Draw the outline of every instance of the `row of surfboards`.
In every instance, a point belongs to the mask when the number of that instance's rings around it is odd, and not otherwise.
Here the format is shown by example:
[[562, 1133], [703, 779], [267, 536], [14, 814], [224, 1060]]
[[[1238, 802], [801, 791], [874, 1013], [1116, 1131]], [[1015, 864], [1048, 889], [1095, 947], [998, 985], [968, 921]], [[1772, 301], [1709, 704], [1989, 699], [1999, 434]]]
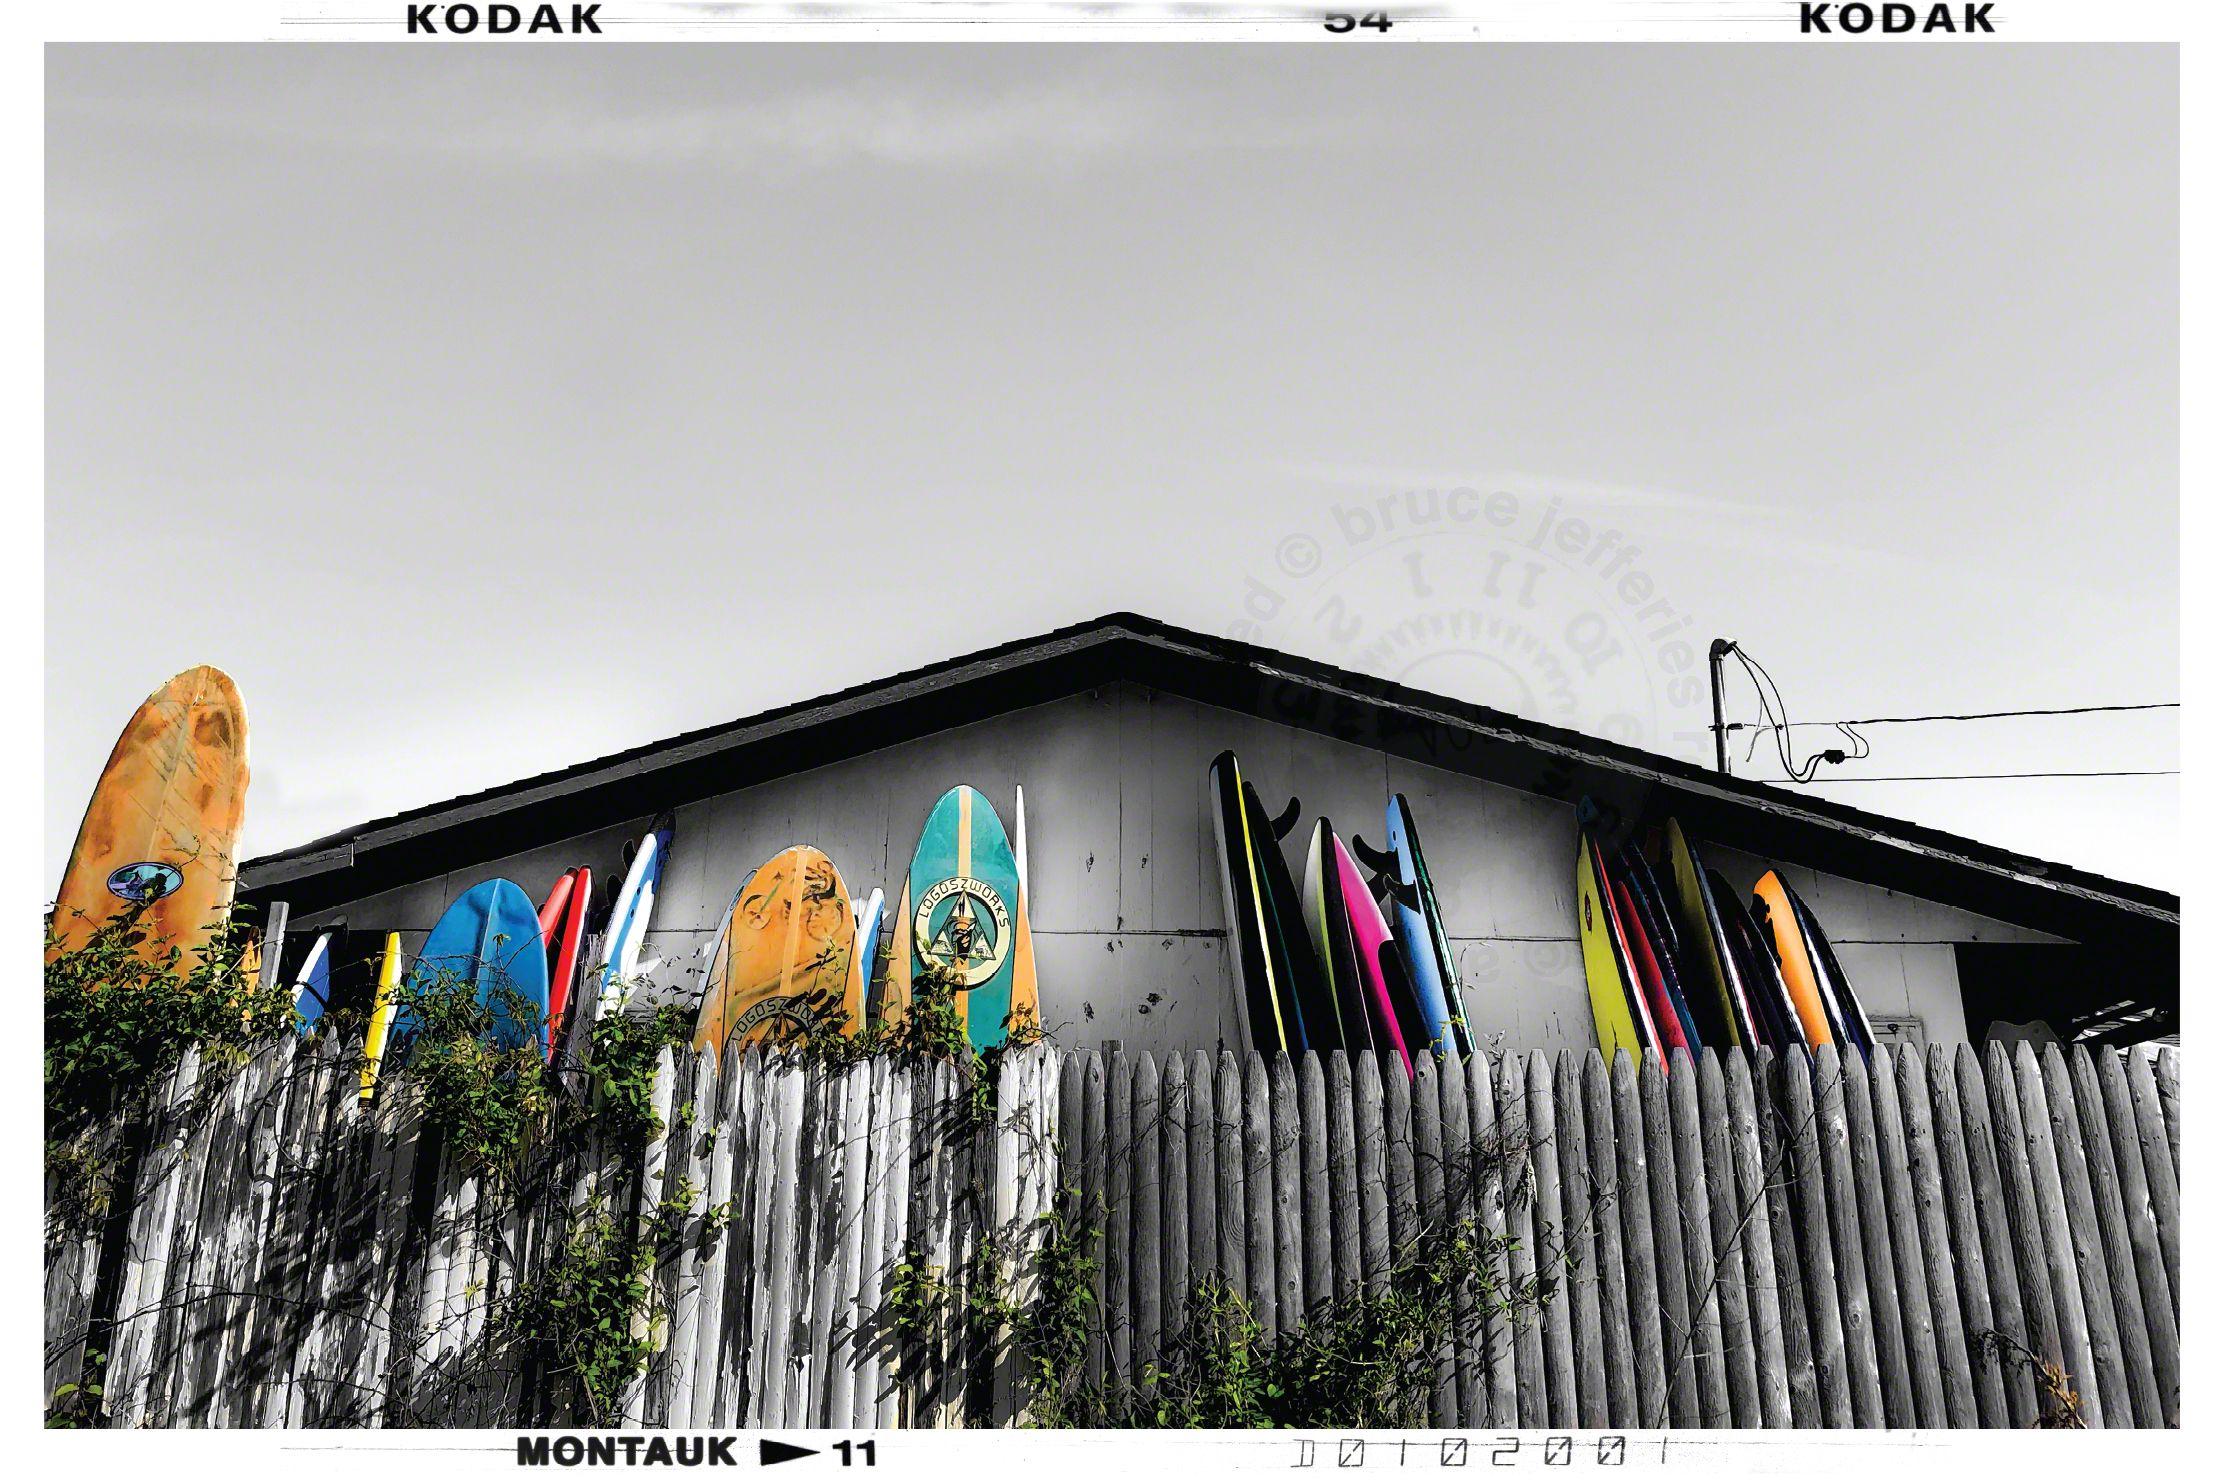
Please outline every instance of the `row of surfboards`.
[[[1412, 810], [1398, 791], [1387, 801], [1383, 849], [1357, 835], [1346, 841], [1320, 816], [1309, 835], [1298, 889], [1281, 845], [1301, 815], [1297, 798], [1274, 818], [1228, 750], [1209, 767], [1209, 805], [1219, 849], [1220, 879], [1233, 952], [1235, 1004], [1246, 1040], [1263, 1053], [1331, 1049], [1393, 1051], [1407, 1068], [1419, 1053], [1468, 1055], [1479, 1037]], [[1741, 1047], [1855, 1044], [1870, 1059], [1874, 1032], [1817, 919], [1776, 871], [1764, 874], [1745, 903], [1720, 873], [1705, 868], [1672, 819], [1646, 841], [1607, 847], [1583, 820], [1578, 865], [1580, 941], [1598, 1042], [1603, 1053]]]
[[[1037, 981], [1028, 917], [1025, 798], [1016, 792], [1014, 845], [993, 805], [971, 786], [950, 789], [929, 813], [887, 931], [880, 887], [855, 900], [826, 853], [803, 844], [783, 849], [744, 879], [722, 919], [699, 984], [678, 993], [696, 999], [695, 1049], [745, 1044], [823, 1025], [849, 1037], [873, 1017], [897, 1018], [911, 1005], [917, 984], [931, 974], [953, 991], [954, 1006], [974, 1048], [988, 1049], [1037, 1020]], [[553, 1060], [587, 1005], [587, 1024], [615, 1011], [675, 1001], [677, 993], [646, 982], [661, 964], [644, 956], [645, 941], [674, 842], [671, 816], [658, 820], [635, 847], [604, 919], [600, 960], [584, 965], [580, 957], [591, 912], [592, 871], [583, 865], [560, 873], [538, 909], [521, 885], [499, 878], [478, 883], [446, 907], [405, 978], [400, 932], [386, 935], [366, 1039], [362, 1095], [373, 1095], [383, 1059], [415, 1034], [410, 993], [449, 980], [468, 985], [491, 1013], [493, 1041], [512, 1048], [532, 1043]], [[315, 1028], [332, 1001], [336, 929], [312, 939], [292, 977], [304, 1034]]]

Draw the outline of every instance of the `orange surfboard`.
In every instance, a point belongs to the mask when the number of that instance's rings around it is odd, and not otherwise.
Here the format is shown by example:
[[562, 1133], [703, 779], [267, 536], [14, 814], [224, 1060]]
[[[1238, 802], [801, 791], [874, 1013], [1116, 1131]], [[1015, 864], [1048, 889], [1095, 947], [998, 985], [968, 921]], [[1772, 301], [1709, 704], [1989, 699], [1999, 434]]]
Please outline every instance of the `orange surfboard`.
[[1771, 934], [1780, 957], [1780, 970], [1809, 1044], [1816, 1049], [1834, 1043], [1834, 1034], [1822, 1001], [1822, 987], [1816, 980], [1802, 930], [1787, 893], [1777, 873], [1768, 870], [1756, 883], [1753, 895], [1765, 905]]
[[725, 942], [711, 969], [693, 1043], [696, 1048], [742, 1044], [770, 1036], [778, 1024], [795, 1033], [808, 1023], [808, 999], [842, 1007], [845, 1036], [857, 1035], [863, 1015], [862, 990], [855, 964], [856, 927], [848, 895], [833, 862], [818, 849], [793, 845], [754, 871], [732, 906]]
[[233, 898], [236, 873], [234, 853], [248, 786], [247, 731], [242, 701], [230, 677], [211, 666], [198, 666], [176, 676], [142, 703], [120, 737], [93, 793], [56, 899], [54, 921], [63, 949], [82, 945], [98, 927], [138, 900], [150, 902], [141, 922], [154, 952], [176, 943], [190, 959], [199, 953]]

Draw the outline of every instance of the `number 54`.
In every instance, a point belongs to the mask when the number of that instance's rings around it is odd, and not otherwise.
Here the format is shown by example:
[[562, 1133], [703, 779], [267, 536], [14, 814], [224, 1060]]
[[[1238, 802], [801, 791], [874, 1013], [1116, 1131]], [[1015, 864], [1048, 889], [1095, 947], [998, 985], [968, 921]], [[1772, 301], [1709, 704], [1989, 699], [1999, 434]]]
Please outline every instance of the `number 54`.
[[1359, 28], [1374, 29], [1383, 33], [1391, 30], [1391, 22], [1386, 12], [1369, 12], [1358, 18], [1352, 14], [1338, 13], [1327, 13], [1323, 28], [1335, 34], [1346, 34]]

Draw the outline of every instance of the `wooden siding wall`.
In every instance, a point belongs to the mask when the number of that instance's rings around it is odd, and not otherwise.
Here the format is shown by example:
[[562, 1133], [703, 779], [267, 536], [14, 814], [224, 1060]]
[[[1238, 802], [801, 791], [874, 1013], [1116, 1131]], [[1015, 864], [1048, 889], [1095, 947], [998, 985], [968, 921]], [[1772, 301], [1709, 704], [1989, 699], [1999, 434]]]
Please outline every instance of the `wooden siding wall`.
[[[119, 1119], [115, 1136], [144, 1147], [103, 1231], [47, 1239], [47, 1384], [77, 1379], [92, 1332], [110, 1424], [128, 1426], [617, 1425], [700, 1427], [1028, 1425], [1033, 1397], [1009, 1332], [968, 1324], [958, 1293], [899, 1336], [888, 1318], [905, 1261], [1030, 1302], [1034, 1251], [1055, 1205], [1105, 1210], [1086, 1374], [1102, 1383], [1160, 1359], [1198, 1277], [1217, 1271], [1276, 1334], [1376, 1282], [1420, 1235], [1461, 1223], [1508, 1240], [1506, 1279], [1558, 1278], [1519, 1313], [1460, 1294], [1427, 1402], [1432, 1424], [1453, 1427], [2031, 1426], [2041, 1413], [2036, 1384], [1974, 1341], [1994, 1331], [2065, 1370], [2089, 1426], [2178, 1424], [2179, 1055], [1910, 1045], [1875, 1059], [1711, 1055], [1670, 1068], [1567, 1051], [1420, 1063], [1413, 1079], [1373, 1057], [1018, 1051], [1001, 1068], [991, 1115], [975, 1115], [956, 1071], [870, 1062], [831, 1072], [776, 1058], [667, 1058], [655, 1086], [668, 1134], [638, 1152], [577, 1148], [539, 1199], [503, 1207], [420, 1138], [407, 1097], [360, 1104], [353, 1068], [326, 1045], [286, 1045], [221, 1078], [190, 1056], [160, 1093]], [[597, 1200], [661, 1249], [656, 1361], [605, 1416], [566, 1409], [554, 1378], [504, 1350], [490, 1315], [561, 1235], [564, 1209]]]

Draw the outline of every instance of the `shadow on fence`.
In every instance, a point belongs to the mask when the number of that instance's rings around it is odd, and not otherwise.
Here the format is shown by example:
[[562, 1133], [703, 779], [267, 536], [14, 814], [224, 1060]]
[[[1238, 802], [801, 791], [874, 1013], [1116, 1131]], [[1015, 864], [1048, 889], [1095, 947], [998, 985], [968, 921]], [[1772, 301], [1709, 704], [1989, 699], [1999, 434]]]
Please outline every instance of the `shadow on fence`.
[[[2179, 1052], [1884, 1047], [1875, 1058], [1709, 1054], [1672, 1065], [1540, 1052], [1419, 1063], [1414, 1079], [1371, 1057], [1015, 1051], [987, 1099], [950, 1064], [817, 1067], [761, 1054], [666, 1056], [652, 1098], [665, 1130], [645, 1146], [555, 1146], [501, 1184], [445, 1159], [405, 1094], [360, 1101], [354, 1065], [329, 1044], [286, 1042], [221, 1077], [191, 1053], [165, 1087], [87, 1134], [87, 1157], [114, 1178], [105, 1205], [48, 1182], [47, 1388], [98, 1381], [97, 1420], [115, 1426], [567, 1426], [744, 1427], [1268, 1423], [1437, 1426], [2158, 1426], [2179, 1424]], [[607, 1326], [594, 1345], [571, 1340], [583, 1312]]]

